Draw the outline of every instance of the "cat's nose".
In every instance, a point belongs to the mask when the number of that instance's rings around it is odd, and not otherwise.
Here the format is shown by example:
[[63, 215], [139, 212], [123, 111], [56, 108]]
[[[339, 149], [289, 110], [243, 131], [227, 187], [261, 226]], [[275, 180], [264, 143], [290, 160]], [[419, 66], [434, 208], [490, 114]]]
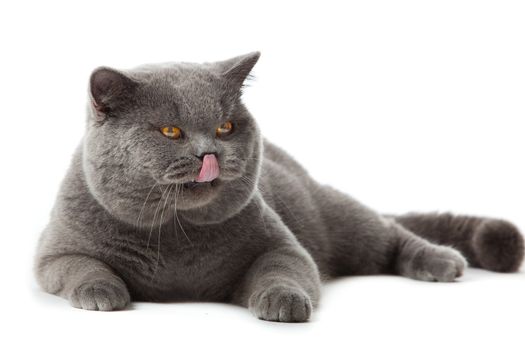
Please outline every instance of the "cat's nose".
[[202, 162], [203, 160], [205, 155], [214, 155], [216, 159], [217, 157], [218, 159], [218, 155], [217, 152], [206, 152], [202, 153], [198, 155], [195, 156], [200, 159]]

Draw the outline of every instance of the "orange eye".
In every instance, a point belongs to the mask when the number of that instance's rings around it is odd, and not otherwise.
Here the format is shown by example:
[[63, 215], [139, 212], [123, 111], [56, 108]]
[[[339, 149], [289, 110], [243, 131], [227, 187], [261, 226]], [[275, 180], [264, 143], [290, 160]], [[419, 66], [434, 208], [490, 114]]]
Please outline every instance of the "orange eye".
[[231, 134], [233, 131], [233, 124], [229, 121], [227, 121], [219, 126], [216, 130], [216, 136], [218, 137], [222, 137]]
[[162, 134], [167, 137], [175, 140], [179, 139], [182, 135], [181, 129], [177, 127], [170, 126], [168, 127], [162, 127], [161, 130]]

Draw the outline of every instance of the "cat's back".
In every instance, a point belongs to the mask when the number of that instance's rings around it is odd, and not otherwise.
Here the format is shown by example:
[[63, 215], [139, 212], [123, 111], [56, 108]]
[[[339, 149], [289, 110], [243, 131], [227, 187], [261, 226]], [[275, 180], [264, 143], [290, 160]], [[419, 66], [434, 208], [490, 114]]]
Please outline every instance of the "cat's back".
[[[319, 185], [311, 178], [306, 170], [292, 157], [282, 149], [268, 141], [264, 139], [264, 149], [262, 165], [259, 184], [259, 188], [263, 197], [270, 206], [280, 214], [283, 208], [292, 208], [300, 214], [310, 213], [316, 209], [314, 203], [311, 201], [313, 193]], [[285, 222], [287, 220], [290, 210], [289, 210], [281, 216]]]
[[[267, 203], [281, 215], [282, 208], [294, 207], [299, 214], [305, 214], [315, 209], [312, 202], [309, 206], [311, 194], [310, 193], [317, 185], [302, 166], [286, 152], [277, 146], [264, 139], [264, 150], [260, 177], [259, 182], [259, 188], [263, 197]], [[286, 223], [289, 214], [289, 210], [281, 216]]]
[[302, 180], [309, 179], [309, 176], [307, 172], [296, 160], [283, 150], [277, 146], [265, 139], [264, 142], [263, 165], [263, 170], [266, 170], [266, 173], [263, 172], [263, 176], [269, 172], [267, 171], [275, 170], [274, 167], [279, 169], [275, 171], [281, 171], [289, 175], [294, 178], [300, 179]]

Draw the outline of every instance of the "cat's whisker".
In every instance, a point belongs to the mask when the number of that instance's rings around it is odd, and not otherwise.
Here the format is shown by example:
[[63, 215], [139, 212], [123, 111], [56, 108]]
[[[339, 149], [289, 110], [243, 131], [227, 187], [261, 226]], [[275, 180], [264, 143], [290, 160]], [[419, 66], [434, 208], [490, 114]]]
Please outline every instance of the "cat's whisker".
[[[291, 210], [287, 204], [285, 202], [277, 193], [278, 192], [273, 192], [271, 196], [278, 200], [289, 213], [293, 218], [295, 222], [301, 225], [301, 227], [305, 227], [303, 221], [298, 218]], [[248, 177], [244, 176], [243, 176], [239, 179], [245, 183], [247, 183], [251, 185], [256, 186], [255, 181], [254, 181]], [[262, 194], [266, 193], [262, 188], [258, 186], [258, 189], [261, 193]]]
[[[296, 223], [299, 223], [304, 228], [304, 224], [302, 220], [298, 219], [298, 218], [291, 210], [284, 200], [279, 196], [277, 192], [274, 192], [270, 195], [274, 198], [278, 200], [289, 213], [293, 218]], [[254, 185], [255, 185], [255, 182], [251, 179], [245, 176], [243, 176], [244, 181], [247, 181]], [[265, 192], [262, 188], [258, 187], [259, 191], [264, 194]]]
[[158, 269], [160, 258], [160, 244], [162, 231], [163, 221], [166, 205], [170, 196], [171, 192], [173, 188], [173, 185], [169, 185], [168, 188], [168, 192], [165, 199], [160, 217], [159, 228], [158, 232], [157, 247], [157, 257], [154, 269], [151, 280], [153, 281], [154, 276], [155, 276]]
[[141, 221], [142, 221], [145, 207], [148, 201], [150, 196], [154, 189], [154, 188], [159, 184], [155, 183], [154, 184], [151, 188], [146, 197], [139, 213], [136, 224], [137, 231], [140, 230], [141, 226]]
[[162, 193], [162, 194], [158, 202], [152, 221], [148, 237], [146, 249], [147, 251], [149, 248], [150, 242], [156, 219], [163, 198], [167, 191], [169, 187], [167, 187]]
[[179, 241], [178, 236], [178, 231], [176, 228], [176, 212], [177, 196], [178, 198], [179, 191], [182, 186], [181, 184], [179, 187], [179, 184], [175, 184], [175, 191], [173, 201], [173, 206], [174, 210], [173, 217], [173, 229], [175, 233], [177, 242], [178, 245]]
[[[174, 210], [175, 216], [179, 226], [181, 229], [184, 235], [190, 244], [193, 245], [193, 243], [189, 238], [181, 224], [181, 223], [178, 217], [176, 205], [176, 200], [175, 202], [175, 206]], [[183, 193], [182, 186], [180, 187], [181, 189], [180, 194], [183, 195]]]
[[263, 189], [259, 188], [261, 187], [257, 185], [259, 184], [257, 183], [248, 177], [244, 175], [239, 178], [239, 179], [245, 183], [246, 185], [256, 187], [256, 189], [263, 193], [264, 193]]

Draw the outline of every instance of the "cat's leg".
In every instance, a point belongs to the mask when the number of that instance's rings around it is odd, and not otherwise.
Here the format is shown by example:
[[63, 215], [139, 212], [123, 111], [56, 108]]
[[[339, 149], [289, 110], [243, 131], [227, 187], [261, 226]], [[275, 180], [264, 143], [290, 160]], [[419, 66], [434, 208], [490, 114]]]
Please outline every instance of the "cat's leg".
[[44, 256], [37, 258], [36, 272], [37, 278], [44, 291], [61, 296], [69, 300], [72, 306], [84, 309], [106, 311], [122, 309], [128, 305], [130, 301], [130, 296], [125, 284], [111, 269], [111, 268], [102, 262], [87, 256], [75, 254], [70, 255]]
[[248, 271], [244, 281], [234, 300], [238, 304], [248, 307], [251, 312], [260, 319], [271, 321], [292, 322], [304, 322], [308, 320], [313, 309], [317, 304], [319, 298], [320, 280], [314, 263], [304, 250], [297, 246], [285, 246], [268, 251], [260, 256]]
[[428, 241], [417, 236], [413, 233], [395, 222], [390, 222], [386, 221], [385, 225], [387, 232], [395, 237], [394, 245], [395, 249], [392, 263], [393, 271], [403, 276], [425, 281], [451, 282], [462, 275], [464, 270], [467, 266], [467, 262], [463, 256], [456, 250], [448, 247], [433, 244]]
[[502, 272], [512, 272], [517, 271], [522, 263], [524, 252], [524, 241], [523, 237], [517, 228], [508, 221], [468, 216], [457, 216], [447, 213], [443, 214], [408, 214], [395, 217], [395, 220], [411, 231], [435, 243], [455, 247], [465, 255], [470, 265], [490, 270]]
[[308, 320], [313, 309], [317, 305], [320, 294], [320, 277], [316, 264], [306, 250], [298, 243], [285, 225], [272, 214], [266, 218], [265, 231], [272, 232], [271, 242], [264, 252], [256, 259], [247, 272], [233, 297], [233, 302], [246, 307], [257, 317], [264, 320], [286, 322], [304, 322]]
[[331, 249], [328, 258], [331, 274], [335, 276], [341, 275], [398, 274], [419, 280], [449, 282], [460, 276], [466, 266], [466, 259], [455, 249], [434, 244], [416, 235], [398, 223], [392, 218], [387, 218], [382, 216], [342, 193], [334, 189], [325, 187], [323, 191], [319, 193], [317, 198], [330, 242]]

